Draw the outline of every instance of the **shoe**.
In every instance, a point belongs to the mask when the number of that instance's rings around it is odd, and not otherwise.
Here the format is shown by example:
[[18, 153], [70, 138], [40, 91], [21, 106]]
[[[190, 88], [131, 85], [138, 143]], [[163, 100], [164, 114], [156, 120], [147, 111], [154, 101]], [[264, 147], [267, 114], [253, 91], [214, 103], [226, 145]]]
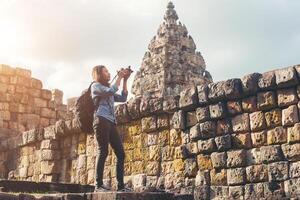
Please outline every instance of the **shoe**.
[[117, 191], [120, 192], [132, 192], [132, 189], [125, 187], [118, 187]]
[[106, 192], [110, 191], [110, 189], [103, 185], [99, 185], [101, 186], [96, 186], [94, 192]]

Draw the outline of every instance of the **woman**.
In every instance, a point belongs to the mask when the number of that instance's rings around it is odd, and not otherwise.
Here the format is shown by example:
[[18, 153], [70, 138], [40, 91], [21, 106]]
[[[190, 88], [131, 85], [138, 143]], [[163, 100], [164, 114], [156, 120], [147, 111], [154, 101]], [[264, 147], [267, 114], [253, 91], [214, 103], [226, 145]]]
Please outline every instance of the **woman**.
[[[110, 188], [105, 187], [103, 183], [103, 174], [105, 161], [108, 154], [108, 144], [110, 143], [111, 147], [112, 147], [117, 158], [117, 163], [116, 167], [117, 173], [117, 179], [118, 183], [117, 188], [118, 191], [128, 191], [129, 189], [125, 188], [124, 183], [124, 162], [125, 154], [123, 146], [119, 135], [116, 126], [116, 121], [114, 111], [114, 102], [126, 102], [128, 93], [127, 88], [127, 80], [131, 73], [127, 70], [121, 69], [118, 73], [118, 77], [114, 84], [111, 87], [109, 83], [110, 78], [110, 74], [106, 67], [102, 65], [98, 65], [93, 68], [92, 73], [93, 78], [95, 82], [92, 84], [91, 89], [92, 98], [95, 104], [95, 105], [99, 107], [95, 110], [94, 117], [93, 127], [97, 141], [98, 147], [98, 152], [96, 163], [96, 183], [95, 192], [99, 192], [108, 191]], [[122, 78], [123, 80], [123, 89], [121, 95], [116, 94], [120, 85]]]

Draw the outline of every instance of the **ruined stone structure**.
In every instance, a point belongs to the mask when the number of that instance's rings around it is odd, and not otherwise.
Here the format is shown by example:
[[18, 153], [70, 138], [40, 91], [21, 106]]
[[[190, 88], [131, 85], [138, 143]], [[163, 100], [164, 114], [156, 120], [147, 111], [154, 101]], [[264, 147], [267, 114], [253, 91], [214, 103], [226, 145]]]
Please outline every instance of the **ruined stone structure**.
[[19, 68], [15, 68], [5, 65], [1, 65], [0, 68], [0, 138], [5, 137], [10, 137], [24, 131], [39, 127], [45, 127], [55, 123], [59, 119], [65, 119], [67, 116], [67, 106], [63, 104], [62, 99], [63, 94], [62, 91], [55, 89], [51, 91], [42, 88], [42, 83], [40, 80], [31, 77], [31, 71], [26, 69]]
[[149, 96], [160, 97], [168, 95], [179, 95], [182, 88], [188, 85], [199, 84], [206, 84], [212, 82], [212, 78], [206, 68], [204, 60], [200, 53], [201, 52], [196, 52], [196, 46], [191, 36], [189, 35], [186, 27], [178, 21], [178, 17], [174, 9], [174, 5], [170, 2], [167, 7], [167, 10], [164, 17], [164, 22], [160, 25], [156, 35], [151, 41], [148, 47], [149, 51], [145, 53], [140, 70], [137, 73], [134, 80], [132, 88], [132, 93], [136, 96]]
[[[292, 66], [261, 73], [253, 73], [237, 78], [212, 83], [208, 73], [196, 75], [194, 84], [187, 84], [169, 93], [172, 84], [168, 82], [164, 73], [174, 73], [163, 64], [161, 68], [160, 88], [157, 81], [150, 83], [155, 78], [142, 72], [152, 70], [151, 66], [161, 66], [144, 60], [144, 64], [133, 85], [136, 96], [125, 103], [116, 106], [116, 115], [120, 134], [122, 138], [126, 154], [125, 165], [125, 182], [137, 190], [147, 187], [161, 188], [175, 193], [192, 194], [198, 199], [281, 199], [300, 196], [300, 190], [300, 90], [300, 65]], [[60, 119], [50, 126], [28, 130], [16, 136], [0, 141], [0, 174], [2, 178], [33, 181], [66, 182], [85, 184], [94, 184], [96, 145], [94, 135], [82, 133], [73, 119]], [[105, 183], [115, 188], [115, 172], [116, 158], [110, 149], [105, 168]], [[169, 4], [164, 27], [170, 24], [175, 27], [184, 27], [180, 25], [174, 25], [177, 19], [173, 6]], [[177, 55], [187, 51], [193, 55], [191, 46], [186, 46]], [[205, 66], [202, 59], [197, 65], [203, 71]], [[144, 81], [152, 85], [149, 89], [143, 85]], [[156, 58], [150, 49], [149, 59]], [[189, 66], [190, 59], [180, 66]], [[160, 63], [172, 62], [165, 58]], [[179, 80], [185, 80], [175, 76]], [[174, 61], [179, 60], [178, 56]]]

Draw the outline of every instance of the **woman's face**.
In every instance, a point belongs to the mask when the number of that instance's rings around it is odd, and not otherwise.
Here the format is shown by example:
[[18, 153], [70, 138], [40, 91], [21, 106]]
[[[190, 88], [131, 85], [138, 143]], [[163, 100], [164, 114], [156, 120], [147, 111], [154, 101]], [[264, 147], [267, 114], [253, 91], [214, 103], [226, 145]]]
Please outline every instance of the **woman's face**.
[[102, 70], [102, 74], [101, 72], [102, 76], [103, 81], [109, 82], [110, 78], [110, 74], [106, 67], [105, 66]]

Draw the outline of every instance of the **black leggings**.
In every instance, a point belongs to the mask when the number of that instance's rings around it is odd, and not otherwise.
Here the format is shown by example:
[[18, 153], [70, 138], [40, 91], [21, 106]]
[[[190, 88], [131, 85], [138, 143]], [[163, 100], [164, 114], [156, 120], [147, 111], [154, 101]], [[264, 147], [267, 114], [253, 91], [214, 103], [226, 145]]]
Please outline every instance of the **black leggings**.
[[116, 128], [116, 124], [103, 117], [99, 116], [98, 116], [94, 118], [93, 127], [94, 131], [97, 141], [98, 147], [96, 163], [96, 186], [99, 186], [103, 184], [103, 174], [105, 162], [106, 159], [108, 154], [108, 144], [110, 143], [111, 147], [112, 147], [117, 158], [117, 163], [116, 168], [117, 172], [116, 174], [118, 183], [118, 187], [124, 187], [124, 164], [125, 154], [123, 146], [120, 137]]

